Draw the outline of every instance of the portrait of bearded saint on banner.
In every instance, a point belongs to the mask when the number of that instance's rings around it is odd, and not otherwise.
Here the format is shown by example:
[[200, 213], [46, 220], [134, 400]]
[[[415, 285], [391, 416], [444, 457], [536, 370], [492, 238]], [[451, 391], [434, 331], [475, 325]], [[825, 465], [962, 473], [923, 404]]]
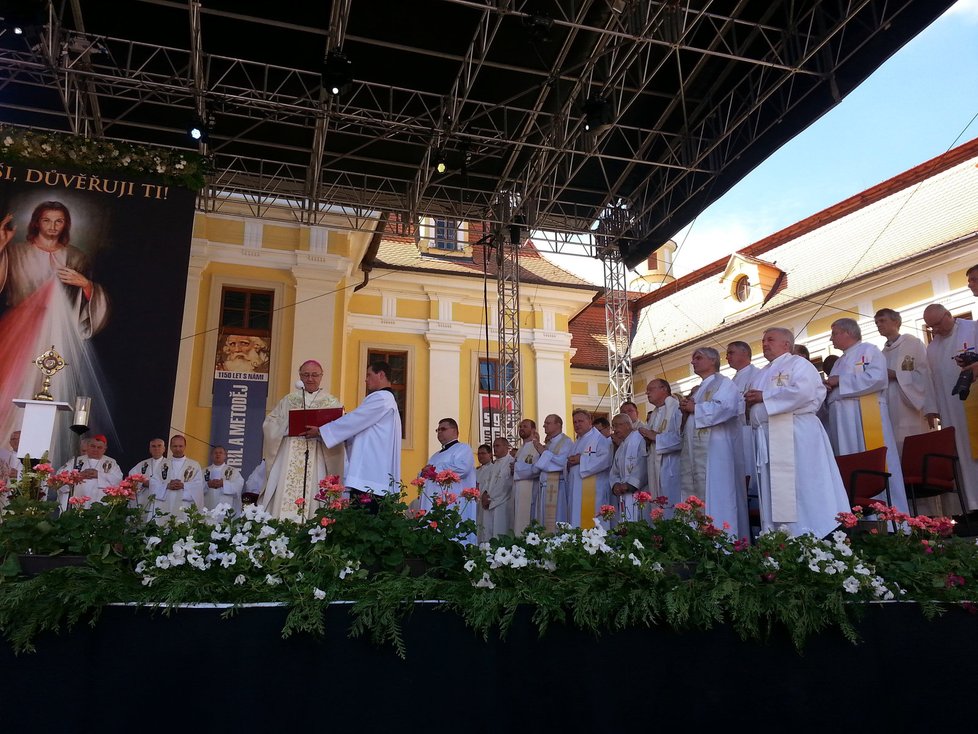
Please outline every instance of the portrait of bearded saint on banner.
[[267, 340], [263, 337], [229, 333], [224, 335], [219, 342], [216, 367], [217, 371], [241, 372], [246, 373], [267, 373], [269, 369], [270, 352]]

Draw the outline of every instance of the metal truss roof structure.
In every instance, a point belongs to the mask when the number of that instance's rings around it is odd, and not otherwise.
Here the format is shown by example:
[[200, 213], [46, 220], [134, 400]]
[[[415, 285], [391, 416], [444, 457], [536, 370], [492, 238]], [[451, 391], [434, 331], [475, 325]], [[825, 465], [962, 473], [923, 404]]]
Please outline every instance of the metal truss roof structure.
[[[227, 202], [246, 203], [254, 216], [277, 216], [314, 224], [338, 209], [348, 213], [353, 226], [376, 226], [375, 212], [388, 211], [394, 223], [435, 216], [562, 232], [570, 243], [591, 232], [606, 211], [626, 208], [629, 215], [616, 235], [626, 265], [639, 262], [786, 141], [830, 108], [953, 2], [947, 0], [354, 0], [308, 3], [243, 0], [55, 0], [43, 3], [7, 2], [3, 7], [41, 5], [45, 27], [16, 37], [9, 29], [0, 37], [0, 120], [15, 124], [164, 146], [191, 147], [184, 131], [194, 114], [214, 120], [206, 152], [213, 156], [215, 174], [200, 202], [216, 212]], [[501, 199], [514, 202], [510, 222], [493, 221]], [[327, 89], [347, 67], [352, 78], [334, 95]]]

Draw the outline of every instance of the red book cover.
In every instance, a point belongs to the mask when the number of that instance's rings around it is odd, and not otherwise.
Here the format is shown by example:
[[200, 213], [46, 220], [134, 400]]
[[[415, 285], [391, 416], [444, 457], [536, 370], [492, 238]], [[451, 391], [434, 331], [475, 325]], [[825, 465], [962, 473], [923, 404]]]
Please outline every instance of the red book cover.
[[289, 436], [299, 436], [306, 432], [308, 426], [320, 426], [331, 422], [342, 416], [344, 411], [342, 407], [338, 408], [291, 410], [289, 412]]

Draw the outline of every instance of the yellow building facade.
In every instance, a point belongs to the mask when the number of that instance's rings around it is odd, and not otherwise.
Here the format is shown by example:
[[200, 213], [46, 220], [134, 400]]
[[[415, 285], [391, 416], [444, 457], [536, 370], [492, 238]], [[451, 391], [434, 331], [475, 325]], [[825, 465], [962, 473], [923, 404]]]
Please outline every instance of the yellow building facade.
[[[369, 359], [390, 357], [401, 381], [403, 423], [402, 480], [410, 480], [440, 447], [433, 432], [438, 420], [449, 416], [459, 421], [460, 439], [476, 447], [486, 436], [484, 397], [495, 379], [497, 303], [495, 278], [483, 276], [484, 252], [464, 228], [458, 230], [454, 248], [434, 247], [426, 226], [419, 237], [383, 239], [371, 249], [372, 231], [353, 231], [342, 216], [315, 227], [223, 213], [198, 213], [195, 222], [171, 426], [188, 437], [188, 454], [205, 460], [210, 442], [214, 363], [227, 293], [258, 293], [271, 302], [269, 380], [266, 413], [293, 387], [300, 363], [312, 358], [324, 365], [323, 387], [338, 397], [349, 411], [365, 397], [364, 375]], [[563, 416], [569, 427], [571, 338], [568, 322], [594, 299], [597, 288], [553, 266], [527, 244], [521, 256], [521, 334], [523, 414], [540, 422], [548, 412]], [[369, 278], [361, 267], [367, 257]]]

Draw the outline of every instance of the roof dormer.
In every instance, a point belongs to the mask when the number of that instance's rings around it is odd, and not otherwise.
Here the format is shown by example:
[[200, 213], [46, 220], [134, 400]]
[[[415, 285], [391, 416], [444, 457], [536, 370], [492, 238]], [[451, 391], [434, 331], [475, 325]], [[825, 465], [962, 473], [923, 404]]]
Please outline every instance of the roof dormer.
[[731, 255], [720, 281], [726, 292], [724, 299], [724, 316], [730, 316], [761, 307], [772, 296], [786, 286], [787, 274], [772, 263], [738, 253]]

